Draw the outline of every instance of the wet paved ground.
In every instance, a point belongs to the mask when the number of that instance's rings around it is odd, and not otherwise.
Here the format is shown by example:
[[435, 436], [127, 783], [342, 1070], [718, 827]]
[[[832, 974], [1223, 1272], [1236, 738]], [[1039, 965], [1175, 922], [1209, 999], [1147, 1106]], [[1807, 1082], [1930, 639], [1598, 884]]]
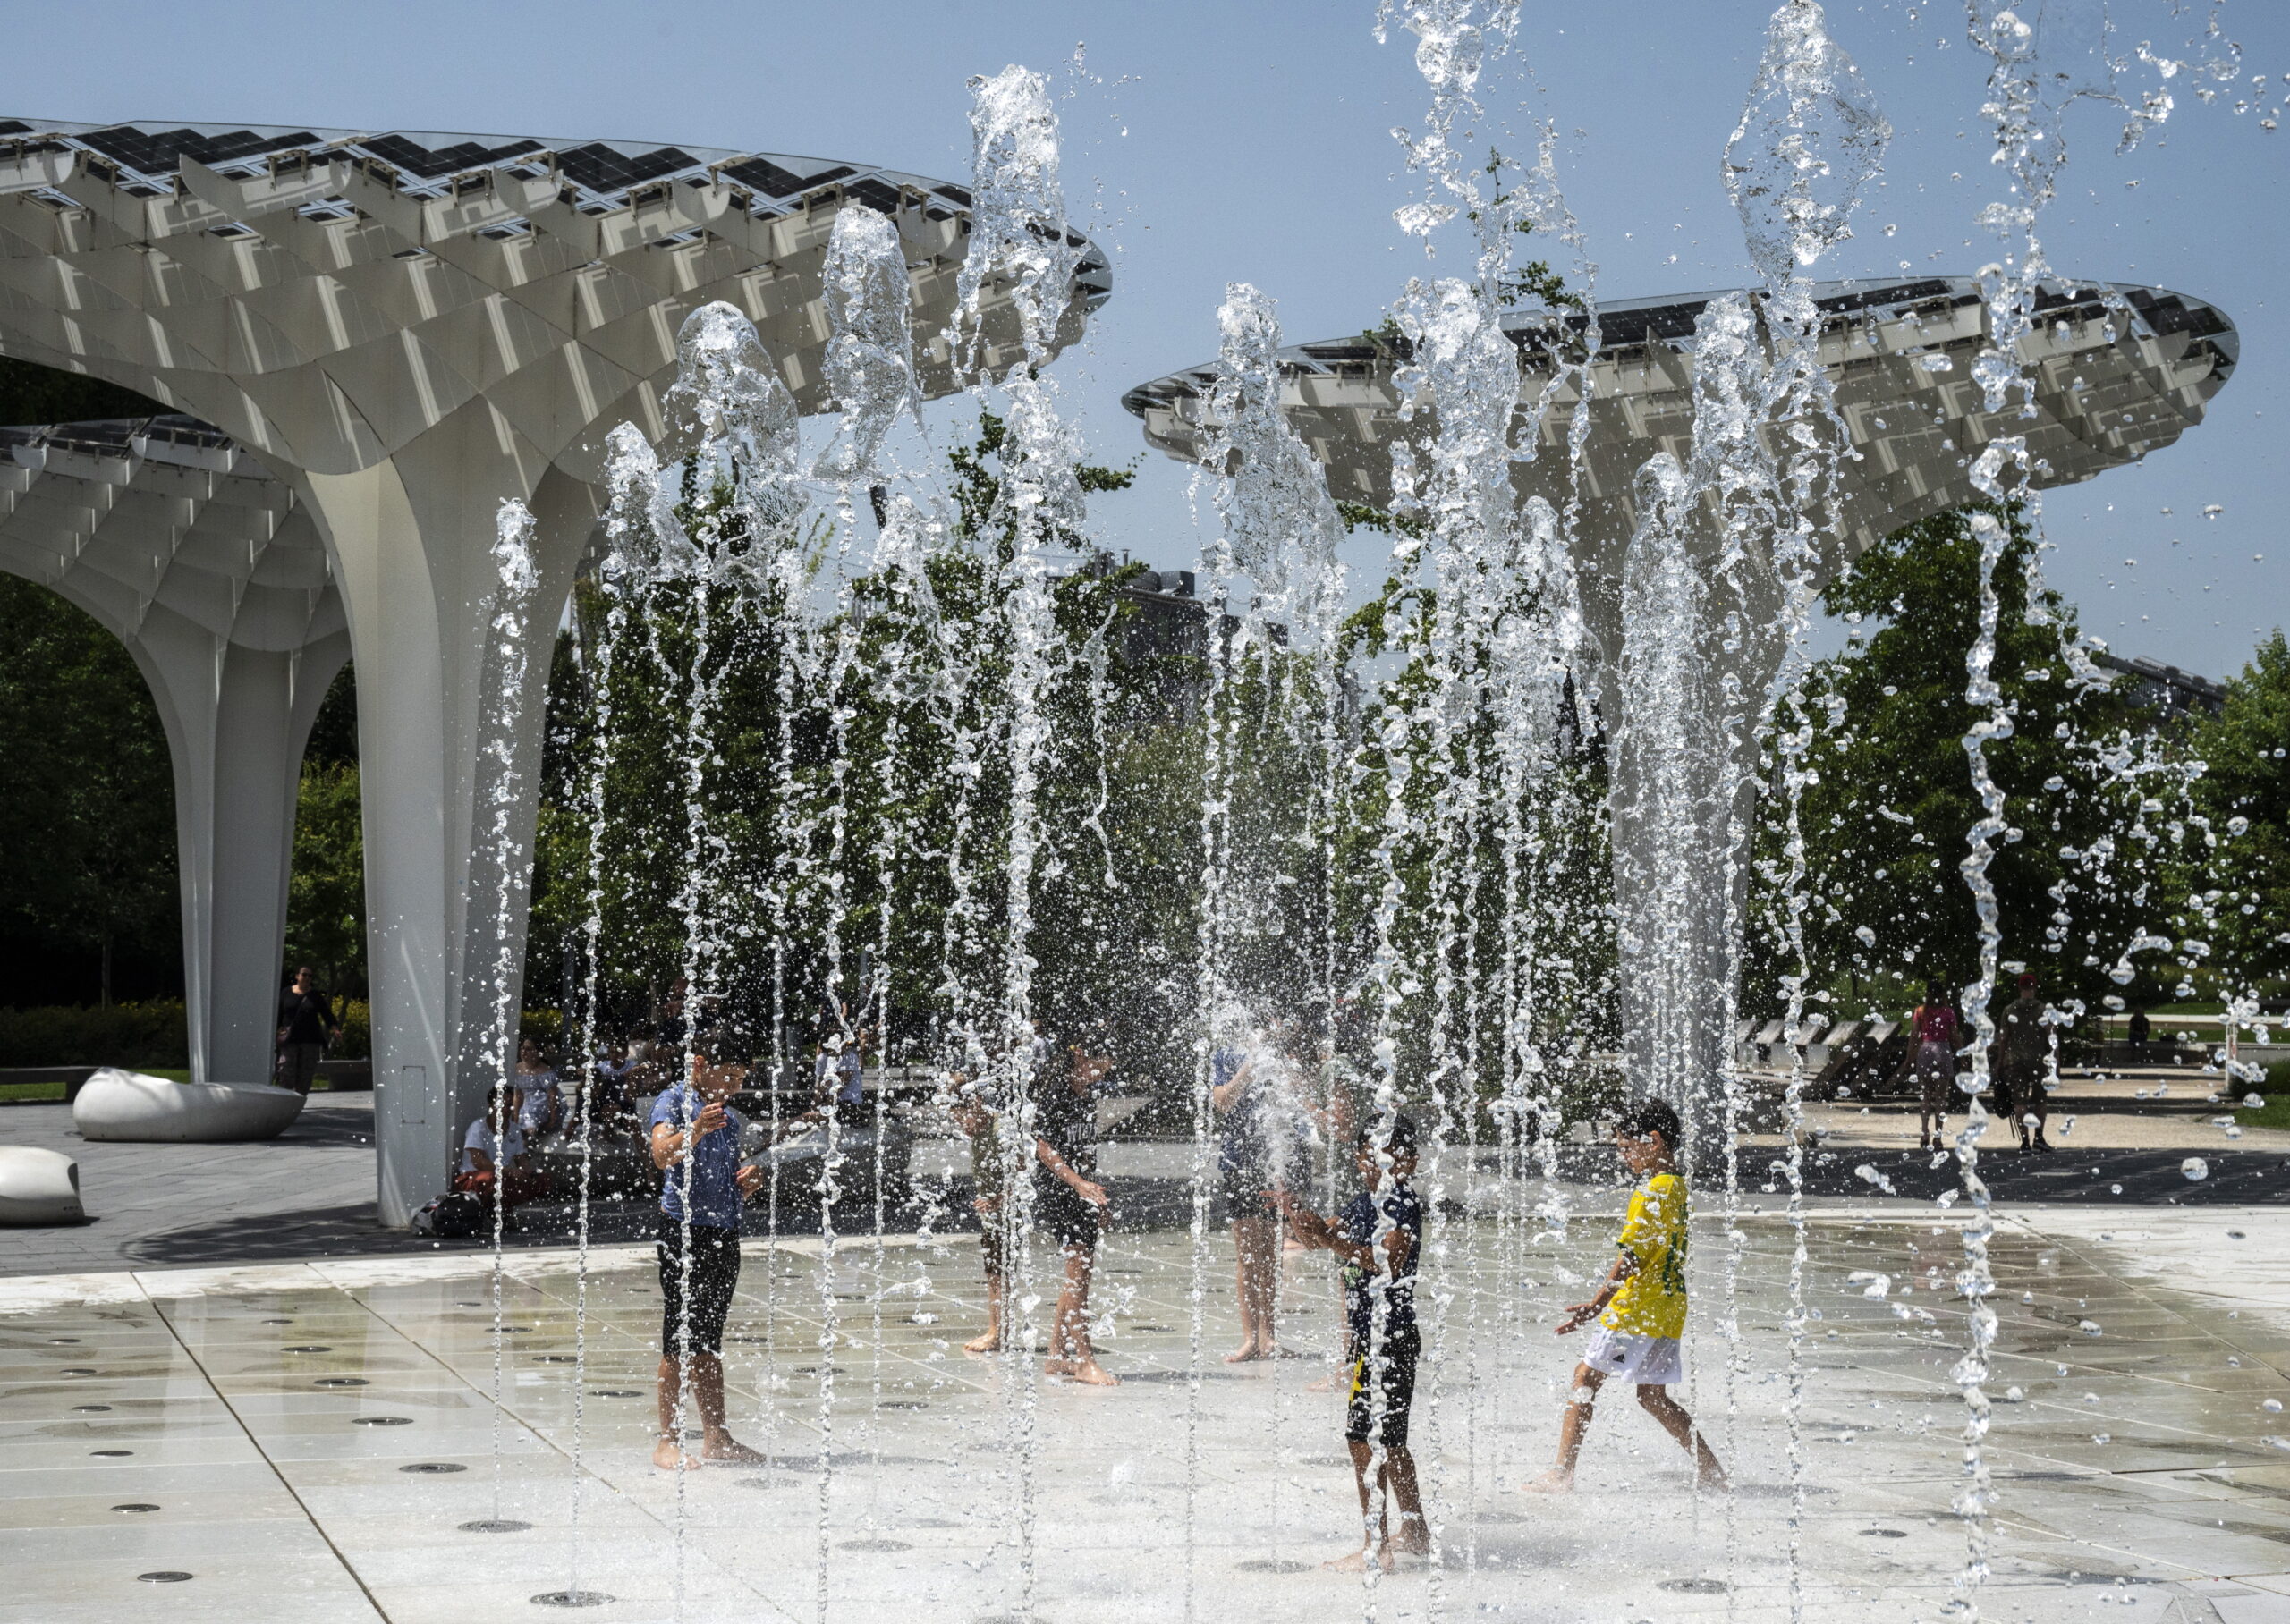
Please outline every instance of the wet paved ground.
[[[1115, 1241], [1099, 1284], [1115, 1391], [1082, 1390], [959, 1351], [979, 1319], [973, 1243], [858, 1245], [823, 1273], [815, 1241], [750, 1247], [732, 1343], [737, 1427], [778, 1458], [773, 1468], [711, 1468], [679, 1482], [647, 1465], [657, 1301], [648, 1258], [624, 1248], [595, 1256], [582, 1367], [575, 1357], [577, 1273], [561, 1251], [508, 1259], [498, 1409], [486, 1265], [462, 1256], [0, 1280], [0, 1620], [523, 1620], [556, 1616], [531, 1598], [574, 1587], [613, 1596], [582, 1617], [653, 1620], [688, 1619], [818, 1619], [836, 1620], [1009, 1617], [1023, 1603], [1028, 1527], [1036, 1615], [1049, 1621], [1158, 1620], [1198, 1619], [1333, 1620], [1362, 1612], [1361, 1583], [1317, 1568], [1356, 1531], [1336, 1396], [1309, 1392], [1319, 1358], [1231, 1369], [1229, 1243], [1210, 1238], [1203, 1380], [1191, 1387], [1188, 1239], [1166, 1233]], [[2087, 1207], [2020, 1209], [1994, 1243], [2001, 1325], [1989, 1455], [1998, 1494], [1984, 1615], [1997, 1620], [2290, 1620], [2290, 1214]], [[1430, 1349], [1415, 1431], [1444, 1549], [1438, 1569], [1389, 1577], [1372, 1598], [1379, 1618], [1784, 1619], [1792, 1579], [1786, 1226], [1769, 1214], [1699, 1229], [1688, 1401], [1713, 1432], [1739, 1489], [1696, 1496], [1675, 1449], [1626, 1399], [1600, 1412], [1576, 1496], [1555, 1501], [1514, 1492], [1549, 1456], [1569, 1350], [1546, 1327], [1607, 1257], [1608, 1202], [1585, 1198], [1564, 1243], [1511, 1216], [1447, 1225], [1427, 1261]], [[1955, 1214], [1909, 1202], [1819, 1213], [1810, 1226], [1796, 1582], [1810, 1619], [1937, 1618], [1966, 1552], [1956, 1518], [1963, 1408], [1949, 1373], [1965, 1336]], [[1289, 1257], [1289, 1341], [1324, 1354], [1336, 1331], [1325, 1259]], [[1729, 1253], [1742, 1341], [1727, 1358]], [[827, 1386], [819, 1372], [827, 1310], [837, 1318]], [[531, 1527], [486, 1534], [462, 1526], [499, 1517]]]
[[[385, 1254], [424, 1256], [466, 1249], [380, 1228], [374, 1201], [370, 1094], [323, 1092], [280, 1139], [247, 1146], [90, 1144], [76, 1136], [65, 1104], [0, 1106], [0, 1144], [38, 1144], [78, 1158], [92, 1222], [81, 1226], [0, 1231], [0, 1276]], [[2251, 1129], [2230, 1139], [2218, 1123], [2218, 1080], [2186, 1069], [2101, 1080], [2073, 1076], [2055, 1102], [2052, 1155], [2022, 1154], [1993, 1126], [1982, 1146], [1982, 1171], [2001, 1202], [2290, 1205], [2290, 1132]], [[1955, 1163], [1913, 1151], [1914, 1113], [1890, 1101], [1874, 1106], [1810, 1103], [1806, 1121], [1817, 1138], [1804, 1159], [1808, 1190], [1823, 1202], [1867, 1197], [1883, 1188], [1858, 1171], [1867, 1165], [1901, 1195], [1931, 1199], [1960, 1180]], [[1117, 1202], [1132, 1228], [1189, 1224], [1192, 1146], [1118, 1140], [1107, 1147], [1106, 1163]], [[1782, 1182], [1770, 1163], [1785, 1154], [1777, 1135], [1746, 1140], [1740, 1164], [1749, 1197], [1769, 1204]], [[524, 1213], [517, 1245], [567, 1244], [573, 1228], [572, 1205], [565, 1202]], [[597, 1235], [631, 1242], [649, 1235], [649, 1197], [597, 1207]], [[916, 1170], [929, 1179], [968, 1171], [966, 1146], [931, 1141], [918, 1149]], [[1566, 1146], [1570, 1170], [1598, 1183], [1618, 1176], [1610, 1150]], [[783, 1226], [798, 1234], [817, 1229], [814, 1214], [785, 1212]], [[2191, 1183], [2180, 1170], [2190, 1155], [2206, 1161], [2208, 1179]], [[941, 1213], [966, 1212], [967, 1190], [954, 1189]], [[914, 1227], [920, 1215], [912, 1209], [892, 1214], [896, 1227]], [[768, 1227], [760, 1213], [751, 1212], [753, 1231]]]

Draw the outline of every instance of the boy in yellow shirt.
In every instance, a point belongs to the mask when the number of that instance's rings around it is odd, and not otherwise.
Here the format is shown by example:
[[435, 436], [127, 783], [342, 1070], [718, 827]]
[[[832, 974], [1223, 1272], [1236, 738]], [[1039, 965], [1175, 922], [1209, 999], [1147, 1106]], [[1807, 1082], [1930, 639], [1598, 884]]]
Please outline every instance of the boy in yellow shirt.
[[1687, 1314], [1688, 1189], [1675, 1160], [1681, 1126], [1675, 1111], [1665, 1102], [1649, 1098], [1628, 1105], [1615, 1126], [1617, 1151], [1638, 1181], [1617, 1242], [1618, 1256], [1596, 1298], [1571, 1307], [1555, 1333], [1567, 1335], [1596, 1317], [1599, 1324], [1574, 1374], [1573, 1393], [1563, 1414], [1556, 1465], [1525, 1487], [1540, 1492], [1569, 1492], [1599, 1389], [1609, 1376], [1636, 1383], [1639, 1402], [1696, 1460], [1703, 1486], [1723, 1487], [1726, 1477], [1688, 1413], [1666, 1390], [1683, 1377], [1680, 1341]]

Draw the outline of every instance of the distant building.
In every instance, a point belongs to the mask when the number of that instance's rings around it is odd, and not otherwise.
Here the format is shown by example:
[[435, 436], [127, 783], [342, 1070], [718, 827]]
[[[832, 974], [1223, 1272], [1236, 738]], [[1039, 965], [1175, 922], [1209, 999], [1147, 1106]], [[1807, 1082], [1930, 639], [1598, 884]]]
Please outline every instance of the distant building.
[[2223, 685], [2179, 668], [2142, 657], [2125, 658], [2104, 651], [2096, 655], [2096, 664], [2129, 680], [2127, 696], [2133, 702], [2152, 711], [2158, 726], [2174, 726], [2222, 711], [2226, 693]]

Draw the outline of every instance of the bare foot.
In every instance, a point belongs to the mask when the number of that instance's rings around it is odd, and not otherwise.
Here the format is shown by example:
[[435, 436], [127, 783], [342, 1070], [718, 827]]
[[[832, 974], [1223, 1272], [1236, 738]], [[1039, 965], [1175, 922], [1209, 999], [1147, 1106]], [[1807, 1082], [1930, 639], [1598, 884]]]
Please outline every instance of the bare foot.
[[999, 1333], [988, 1332], [964, 1344], [964, 1352], [980, 1355], [997, 1353], [1002, 1350], [1003, 1342]]
[[1352, 1552], [1347, 1556], [1329, 1561], [1322, 1565], [1326, 1570], [1348, 1573], [1359, 1573], [1366, 1571], [1368, 1552], [1364, 1549]]
[[717, 1434], [705, 1441], [702, 1452], [704, 1459], [710, 1461], [725, 1461], [742, 1464], [765, 1464], [766, 1457], [738, 1441], [726, 1433]]
[[1083, 1358], [1073, 1366], [1069, 1374], [1073, 1380], [1087, 1384], [1109, 1387], [1118, 1385], [1119, 1378], [1104, 1370], [1092, 1356]]
[[1236, 1364], [1256, 1361], [1271, 1356], [1252, 1343], [1247, 1343], [1234, 1352], [1225, 1357], [1225, 1362]]
[[665, 1439], [658, 1440], [653, 1453], [652, 1463], [658, 1469], [671, 1471], [677, 1469], [679, 1466], [687, 1470], [699, 1470], [702, 1464], [701, 1459], [680, 1450], [674, 1440]]
[[1572, 1492], [1573, 1485], [1573, 1474], [1555, 1468], [1522, 1486], [1523, 1491], [1531, 1493], [1561, 1493]]
[[1308, 1392], [1321, 1393], [1336, 1391], [1336, 1378], [1335, 1373], [1331, 1372], [1305, 1385], [1304, 1391]]
[[1075, 1371], [1075, 1361], [1070, 1358], [1054, 1358], [1045, 1360], [1044, 1374], [1053, 1376], [1072, 1376]]
[[1398, 1556], [1429, 1556], [1430, 1550], [1428, 1528], [1420, 1518], [1403, 1516], [1401, 1519], [1401, 1533], [1396, 1540], [1387, 1542], [1383, 1553], [1386, 1567], [1393, 1566], [1393, 1559]]

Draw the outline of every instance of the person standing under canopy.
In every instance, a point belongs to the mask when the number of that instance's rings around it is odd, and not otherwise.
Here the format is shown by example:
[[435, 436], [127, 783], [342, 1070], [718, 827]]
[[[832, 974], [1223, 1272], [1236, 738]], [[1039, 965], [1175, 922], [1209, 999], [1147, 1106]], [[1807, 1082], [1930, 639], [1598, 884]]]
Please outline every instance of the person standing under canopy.
[[282, 992], [278, 1011], [276, 1085], [306, 1095], [310, 1090], [318, 1065], [328, 1043], [340, 1038], [342, 1028], [330, 997], [318, 987], [313, 968], [306, 965], [296, 969], [291, 984]]

